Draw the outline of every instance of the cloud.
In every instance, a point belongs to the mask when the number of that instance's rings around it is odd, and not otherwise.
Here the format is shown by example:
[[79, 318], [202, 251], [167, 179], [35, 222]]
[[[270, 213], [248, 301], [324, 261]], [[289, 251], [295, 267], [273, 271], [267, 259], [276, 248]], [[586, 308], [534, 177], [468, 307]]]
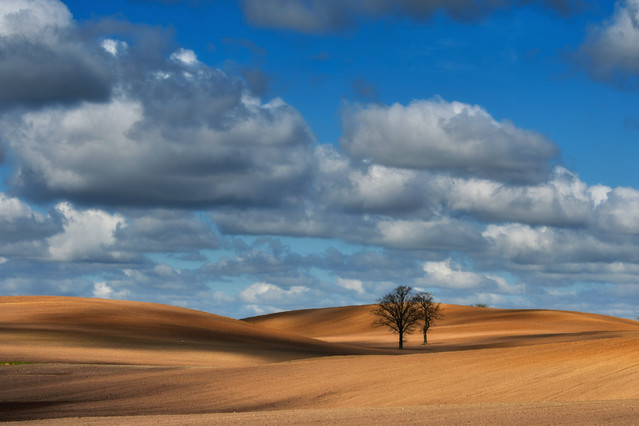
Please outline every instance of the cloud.
[[41, 37], [43, 32], [68, 27], [72, 21], [72, 15], [63, 3], [53, 0], [5, 0], [0, 7], [0, 36], [4, 37], [17, 35], [33, 39]]
[[576, 282], [636, 282], [636, 277], [632, 276], [639, 260], [637, 249], [639, 242], [636, 238], [617, 238], [587, 230], [563, 229], [547, 227], [534, 227], [518, 224], [489, 225], [484, 232], [484, 236], [489, 244], [486, 255], [486, 259], [490, 258], [489, 267], [508, 270], [527, 277], [527, 281], [547, 285], [563, 285]]
[[310, 170], [312, 134], [299, 113], [278, 98], [263, 104], [245, 92], [242, 83], [219, 70], [189, 62], [178, 61], [178, 70], [149, 74], [143, 85], [122, 93], [106, 103], [85, 103], [71, 107], [52, 107], [23, 114], [19, 120], [5, 118], [0, 124], [8, 140], [9, 147], [17, 154], [18, 166], [12, 181], [15, 190], [33, 199], [48, 200], [63, 198], [81, 203], [170, 207], [203, 207], [230, 204], [277, 204], [304, 191]]
[[403, 249], [442, 250], [477, 250], [482, 244], [482, 240], [478, 231], [469, 223], [445, 217], [428, 221], [420, 220], [381, 220], [377, 225], [381, 235], [378, 244], [387, 247]]
[[8, 0], [0, 3], [0, 87], [0, 111], [21, 107], [38, 107], [51, 104], [67, 104], [87, 100], [99, 102], [106, 101], [110, 95], [113, 78], [106, 68], [101, 56], [102, 52], [90, 50], [74, 27], [71, 14], [63, 3], [56, 0]]
[[202, 219], [192, 212], [176, 210], [136, 210], [127, 212], [127, 226], [121, 226], [116, 229], [115, 236], [117, 240], [117, 249], [134, 253], [169, 253], [194, 254], [203, 249], [213, 250], [220, 248], [221, 244], [219, 238], [212, 228], [210, 223]]
[[447, 289], [461, 289], [466, 290], [483, 288], [484, 289], [493, 289], [498, 290], [504, 293], [520, 293], [525, 288], [521, 285], [511, 285], [502, 277], [492, 274], [486, 274], [464, 270], [461, 265], [449, 258], [443, 261], [431, 261], [423, 263], [424, 276], [415, 281], [417, 284], [429, 287], [439, 287]]
[[362, 281], [353, 279], [346, 279], [338, 277], [336, 281], [337, 285], [346, 289], [351, 290], [359, 294], [365, 294], [364, 284]]
[[[493, 116], [481, 106], [438, 99], [416, 100], [407, 105], [370, 103], [345, 107], [342, 145], [318, 145], [300, 112], [281, 99], [259, 100], [268, 83], [260, 70], [227, 65], [224, 70], [209, 66], [196, 52], [176, 45], [169, 32], [110, 19], [76, 24], [65, 6], [56, 1], [14, 0], [1, 4], [0, 51], [0, 73], [18, 65], [38, 79], [31, 87], [22, 83], [0, 94], [0, 130], [8, 162], [9, 189], [0, 195], [0, 284], [3, 294], [62, 294], [152, 301], [187, 306], [235, 316], [295, 308], [370, 302], [399, 283], [437, 288], [437, 298], [448, 302], [550, 307], [578, 303], [578, 297], [601, 298], [607, 289], [623, 297], [635, 298], [639, 259], [639, 192], [633, 188], [590, 186], [561, 165], [557, 146], [541, 134]], [[245, 2], [246, 13], [279, 5], [278, 15], [261, 14], [262, 25], [310, 31], [331, 31], [365, 19], [389, 16], [424, 19], [442, 12], [454, 20], [478, 19], [495, 10], [527, 4], [565, 14], [577, 11], [580, 2], [560, 1], [465, 2], [285, 1]], [[363, 99], [377, 101], [376, 87], [361, 78], [352, 87]], [[245, 39], [224, 41], [251, 50], [255, 66], [267, 52]], [[78, 81], [78, 92], [65, 89], [66, 81]], [[627, 12], [630, 3], [618, 3]]]
[[251, 0], [241, 0], [242, 7], [248, 21], [259, 26], [292, 30], [309, 33], [320, 33], [342, 29], [355, 23], [362, 17], [378, 18], [385, 16], [407, 17], [419, 21], [427, 20], [436, 14], [443, 13], [451, 19], [467, 22], [483, 19], [497, 10], [519, 5], [532, 5], [544, 10], [549, 10], [562, 14], [570, 14], [579, 11], [583, 6], [584, 1], [578, 0], [496, 0], [487, 2], [470, 0], [429, 0], [425, 1], [407, 0]]
[[453, 211], [466, 213], [486, 222], [518, 222], [562, 226], [584, 225], [591, 220], [593, 208], [600, 203], [604, 193], [600, 186], [590, 188], [573, 173], [561, 167], [556, 167], [549, 180], [535, 185], [509, 185], [485, 179], [470, 178], [466, 179], [443, 177], [437, 178], [437, 193], [441, 195], [445, 204]]
[[267, 283], [259, 282], [253, 284], [240, 292], [240, 298], [245, 302], [253, 304], [260, 303], [279, 304], [283, 304], [287, 305], [292, 304], [292, 300], [297, 300], [301, 297], [304, 297], [309, 291], [308, 287], [298, 286], [293, 286], [288, 289], [283, 289], [278, 286]]
[[308, 285], [310, 280], [299, 271], [310, 266], [302, 256], [280, 246], [278, 240], [267, 238], [261, 238], [248, 247], [242, 248], [235, 247], [235, 256], [223, 258], [216, 262], [211, 262], [202, 267], [202, 271], [208, 275], [215, 276], [219, 278], [245, 276], [260, 277], [280, 283], [298, 284], [303, 281]]
[[639, 236], [639, 190], [627, 187], [619, 187], [614, 189], [606, 188], [605, 196], [601, 195], [601, 199], [595, 212], [596, 222], [599, 228], [608, 232], [613, 232], [619, 234], [632, 235]]
[[239, 300], [245, 303], [244, 310], [248, 315], [258, 315], [286, 310], [296, 309], [301, 306], [317, 306], [319, 301], [326, 297], [326, 294], [313, 288], [297, 285], [285, 287], [265, 282], [257, 282], [243, 289], [239, 294]]
[[126, 289], [118, 292], [114, 291], [106, 282], [97, 282], [94, 284], [93, 297], [97, 298], [110, 299], [122, 299], [126, 298], [129, 293]]
[[278, 98], [263, 102], [253, 95], [246, 80], [200, 62], [194, 51], [178, 47], [168, 50], [172, 44], [163, 32], [152, 28], [111, 20], [93, 21], [82, 27], [75, 25], [67, 8], [57, 0], [13, 0], [0, 4], [0, 16], [4, 24], [0, 41], [0, 59], [4, 50], [7, 60], [0, 60], [0, 108], [7, 107], [6, 113], [0, 116], [0, 130], [3, 134], [3, 154], [15, 159], [15, 171], [10, 179], [11, 192], [32, 200], [48, 202], [64, 199], [83, 205], [198, 208], [228, 205], [276, 205], [303, 195], [309, 182], [314, 137], [299, 112]]
[[61, 231], [62, 227], [58, 221], [32, 210], [28, 205], [16, 198], [10, 197], [0, 191], [0, 242], [0, 254], [5, 260], [3, 264], [8, 262], [8, 259], [35, 258], [45, 258], [47, 254], [47, 244], [42, 240]]
[[598, 26], [593, 28], [586, 40], [577, 52], [577, 59], [594, 80], [611, 82], [622, 87], [630, 85], [637, 86], [639, 76], [639, 0], [620, 0], [616, 2], [613, 16]]
[[0, 192], [0, 220], [4, 223], [12, 224], [21, 219], [31, 219], [37, 221], [42, 221], [43, 219], [42, 215], [33, 211], [30, 206], [19, 199]]
[[115, 232], [118, 227], [126, 225], [125, 218], [117, 214], [113, 215], [102, 211], [93, 209], [82, 211], [77, 210], [68, 203], [62, 202], [56, 205], [56, 210], [62, 215], [64, 231], [49, 238], [49, 253], [52, 260], [61, 261], [115, 261], [120, 257], [117, 252], [107, 250], [116, 243]]
[[397, 213], [401, 211], [414, 211], [424, 206], [424, 194], [427, 190], [419, 176], [415, 171], [390, 167], [374, 164], [360, 166], [355, 164], [348, 158], [340, 154], [332, 146], [321, 146], [316, 149], [315, 154], [317, 169], [314, 188], [316, 192], [316, 196], [329, 206], [348, 212], [387, 213]]
[[538, 133], [518, 128], [508, 121], [497, 122], [483, 108], [458, 102], [449, 102], [437, 99], [413, 101], [407, 106], [396, 104], [389, 106], [370, 105], [347, 108], [343, 116], [344, 128], [340, 144], [346, 152], [355, 157], [371, 160], [384, 166], [414, 169], [443, 171], [462, 176], [473, 176], [508, 182], [538, 182], [546, 179], [550, 170], [550, 164], [558, 154], [557, 146]]
[[180, 48], [169, 56], [171, 60], [179, 62], [187, 66], [193, 66], [198, 64], [199, 62], [196, 55], [194, 51], [187, 49]]

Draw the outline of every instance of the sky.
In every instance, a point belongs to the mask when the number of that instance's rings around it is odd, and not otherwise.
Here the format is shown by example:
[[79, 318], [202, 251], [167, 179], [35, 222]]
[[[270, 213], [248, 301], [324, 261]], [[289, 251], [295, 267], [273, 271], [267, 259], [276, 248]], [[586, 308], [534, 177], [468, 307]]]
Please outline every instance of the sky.
[[439, 302], [458, 304], [486, 304], [492, 307], [562, 309], [637, 318], [639, 302], [639, 28], [639, 0], [394, 0], [1, 0], [0, 5], [0, 295], [56, 295], [135, 300], [182, 306], [237, 318], [285, 310], [372, 303], [399, 284], [431, 292]]

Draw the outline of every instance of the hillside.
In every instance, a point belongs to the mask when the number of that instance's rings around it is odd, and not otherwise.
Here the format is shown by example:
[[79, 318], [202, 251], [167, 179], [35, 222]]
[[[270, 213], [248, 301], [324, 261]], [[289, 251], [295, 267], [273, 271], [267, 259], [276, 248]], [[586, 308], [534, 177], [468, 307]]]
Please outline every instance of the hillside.
[[560, 424], [564, 423], [632, 424], [639, 416], [639, 323], [606, 316], [559, 311], [485, 309], [451, 305], [444, 306], [445, 318], [432, 329], [432, 345], [420, 346], [419, 334], [412, 336], [405, 352], [396, 351], [396, 336], [381, 329], [370, 329], [370, 305], [287, 312], [240, 321], [187, 309], [138, 302], [52, 297], [0, 297], [0, 421], [27, 420], [31, 424], [134, 424], [314, 424], [416, 423], [447, 424]]
[[[328, 343], [287, 332], [266, 329], [240, 321], [207, 313], [171, 306], [137, 302], [82, 298], [54, 297], [0, 297], [0, 338], [3, 343], [0, 353], [3, 359], [44, 362], [88, 362], [117, 364], [233, 366], [327, 355], [373, 353], [363, 349]], [[47, 346], [46, 352], [40, 349]]]
[[[581, 340], [599, 337], [611, 337], [638, 330], [639, 322], [608, 316], [568, 311], [496, 309], [442, 304], [443, 318], [436, 322], [429, 332], [429, 350], [450, 350], [455, 349], [523, 345], [554, 341]], [[375, 318], [371, 313], [372, 305], [300, 310], [247, 318], [246, 322], [276, 330], [300, 334], [330, 342], [338, 342], [375, 347], [392, 347], [396, 340], [396, 335], [383, 328], [373, 328], [372, 324]], [[407, 337], [407, 348], [415, 348], [421, 344], [421, 336], [418, 332]]]

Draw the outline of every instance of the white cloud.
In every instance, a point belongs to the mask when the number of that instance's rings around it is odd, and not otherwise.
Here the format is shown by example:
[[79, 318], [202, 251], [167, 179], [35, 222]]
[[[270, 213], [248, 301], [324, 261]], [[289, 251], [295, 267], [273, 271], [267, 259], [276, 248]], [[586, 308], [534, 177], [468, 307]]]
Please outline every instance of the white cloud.
[[105, 51], [106, 51], [113, 56], [117, 56], [123, 52], [128, 48], [128, 44], [123, 41], [111, 39], [104, 39], [101, 44]]
[[389, 107], [373, 104], [362, 107], [348, 108], [344, 115], [344, 134], [340, 142], [342, 147], [352, 155], [373, 161], [386, 166], [416, 169], [432, 169], [505, 181], [529, 182], [545, 180], [549, 171], [549, 163], [558, 153], [557, 146], [538, 133], [521, 129], [506, 121], [497, 122], [482, 107], [458, 102], [449, 102], [437, 99], [412, 101], [407, 107], [396, 103]]
[[599, 227], [609, 232], [639, 235], [639, 190], [627, 187], [619, 187], [606, 192], [606, 200], [599, 203], [595, 215]]
[[590, 74], [597, 79], [610, 80], [614, 82], [623, 84], [626, 77], [632, 75], [639, 76], [639, 0], [619, 0], [615, 5], [615, 10], [613, 16], [591, 32], [590, 36], [577, 53]]
[[196, 55], [194, 51], [187, 49], [181, 48], [171, 54], [170, 58], [171, 60], [180, 62], [186, 65], [195, 65], [199, 63]]
[[142, 113], [139, 103], [120, 98], [104, 104], [87, 104], [67, 110], [59, 108], [49, 110], [26, 113], [23, 117], [23, 128], [17, 127], [5, 122], [3, 127], [9, 135], [11, 146], [19, 155], [23, 165], [16, 177], [18, 185], [28, 185], [21, 174], [24, 168], [37, 172], [46, 182], [46, 186], [52, 191], [76, 191], [100, 184], [100, 175], [109, 171], [117, 175], [128, 162], [139, 162], [146, 158], [143, 152], [144, 146], [129, 139], [126, 134], [133, 124], [141, 119]]
[[338, 277], [336, 281], [337, 285], [348, 290], [351, 290], [361, 295], [365, 294], [364, 285], [362, 281], [354, 279], [346, 279]]
[[[19, 36], [40, 41], [51, 42], [50, 37], [55, 34], [56, 29], [68, 27], [72, 24], [72, 16], [69, 10], [62, 2], [55, 0], [3, 0], [0, 3], [0, 36]], [[45, 32], [49, 35], [46, 37], [42, 37]]]
[[380, 245], [403, 249], [458, 250], [474, 249], [480, 241], [479, 234], [468, 222], [456, 220], [448, 217], [442, 217], [428, 221], [418, 220], [396, 220], [382, 219], [376, 224], [380, 234], [378, 242]]
[[587, 190], [594, 205], [594, 207], [597, 207], [608, 199], [608, 193], [612, 191], [612, 188], [604, 185], [598, 184], [599, 185], [594, 185], [588, 188]]
[[486, 274], [485, 277], [490, 280], [494, 281], [496, 283], [497, 287], [502, 293], [513, 294], [520, 294], [525, 293], [526, 285], [522, 283], [520, 284], [511, 284], [504, 278], [500, 276], [491, 274]]
[[[219, 98], [221, 112], [213, 111], [214, 117], [183, 116], [187, 111], [181, 108], [179, 98], [167, 105], [144, 105], [128, 96], [116, 96], [109, 102], [101, 104], [82, 104], [72, 108], [53, 108], [25, 114], [20, 121], [5, 120], [0, 125], [21, 161], [13, 183], [26, 192], [39, 193], [43, 198], [60, 197], [81, 201], [98, 199], [109, 204], [204, 205], [227, 203], [267, 203], [280, 202], [274, 197], [294, 195], [304, 187], [311, 162], [311, 134], [297, 111], [278, 100], [259, 105], [239, 103], [225, 106], [226, 100]], [[149, 108], [167, 108], [161, 114], [168, 113], [175, 107], [176, 121], [165, 122], [162, 116], [154, 117]], [[215, 108], [216, 98], [208, 99], [208, 108]], [[180, 116], [194, 123], [179, 123]], [[192, 103], [183, 105], [187, 109], [196, 106]]]
[[286, 290], [276, 285], [262, 282], [258, 282], [251, 285], [240, 292], [239, 296], [242, 301], [250, 304], [283, 305], [293, 305], [301, 299], [307, 296], [309, 292], [309, 288], [302, 286], [293, 286]]
[[405, 209], [407, 205], [420, 203], [415, 183], [416, 173], [412, 171], [386, 167], [378, 165], [371, 165], [366, 171], [354, 170], [349, 173], [350, 187], [350, 196], [345, 198], [344, 203], [358, 209], [370, 211], [380, 210], [384, 211]]
[[484, 277], [477, 273], [462, 270], [461, 266], [450, 259], [443, 261], [424, 262], [423, 269], [426, 275], [417, 283], [427, 286], [434, 286], [446, 288], [461, 289], [470, 289], [478, 287], [482, 284]]
[[423, 265], [424, 276], [416, 280], [417, 284], [427, 287], [439, 287], [444, 289], [465, 290], [493, 290], [495, 295], [516, 294], [522, 294], [526, 288], [525, 284], [511, 284], [502, 276], [492, 273], [486, 273], [464, 270], [462, 266], [449, 258], [443, 261], [435, 261], [425, 262]]
[[130, 293], [126, 290], [122, 290], [117, 292], [105, 282], [95, 282], [93, 290], [93, 297], [97, 298], [110, 299], [123, 299]]
[[512, 271], [516, 270], [543, 273], [573, 273], [580, 269], [584, 272], [594, 267], [612, 274], [607, 279], [614, 280], [615, 269], [612, 265], [625, 265], [617, 271], [623, 274], [628, 263], [635, 263], [639, 258], [637, 254], [637, 241], [624, 235], [620, 237], [605, 232], [601, 233], [588, 229], [566, 229], [542, 226], [537, 228], [522, 224], [506, 224], [502, 225], [489, 225], [483, 234], [489, 246], [487, 254], [491, 256], [496, 264]]
[[0, 192], [0, 220], [8, 222], [13, 222], [19, 219], [34, 219], [42, 222], [45, 218], [40, 213], [34, 212], [28, 204], [17, 198], [10, 197], [4, 193]]
[[121, 215], [108, 213], [100, 210], [92, 209], [82, 211], [76, 209], [67, 202], [62, 202], [56, 205], [56, 209], [62, 216], [64, 220], [64, 232], [53, 236], [48, 239], [50, 256], [52, 260], [61, 261], [96, 260], [117, 257], [118, 253], [108, 253], [107, 249], [116, 243], [115, 232], [118, 226], [125, 226], [125, 219]]
[[548, 181], [537, 185], [518, 186], [506, 185], [484, 179], [468, 179], [441, 177], [437, 180], [438, 191], [452, 210], [471, 213], [486, 221], [520, 222], [534, 224], [563, 225], [583, 225], [591, 219], [593, 209], [602, 199], [602, 191], [599, 187], [592, 190], [574, 174], [558, 166]]
[[536, 255], [553, 256], [557, 254], [553, 252], [555, 237], [555, 231], [551, 228], [545, 226], [537, 228], [521, 224], [509, 224], [505, 225], [489, 225], [482, 235], [498, 247], [499, 253], [508, 254], [509, 257], [516, 258], [522, 253], [529, 255], [534, 252]]

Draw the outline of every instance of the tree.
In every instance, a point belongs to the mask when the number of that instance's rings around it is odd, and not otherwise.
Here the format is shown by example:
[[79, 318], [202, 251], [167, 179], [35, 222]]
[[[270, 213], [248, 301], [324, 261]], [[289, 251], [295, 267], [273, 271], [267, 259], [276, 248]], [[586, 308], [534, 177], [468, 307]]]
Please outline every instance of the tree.
[[436, 320], [441, 318], [442, 314], [440, 308], [440, 303], [435, 303], [431, 292], [421, 292], [414, 296], [413, 300], [416, 304], [418, 308], [421, 320], [424, 321], [423, 330], [423, 344], [427, 345], [427, 333], [429, 328]]
[[404, 334], [412, 332], [421, 318], [421, 312], [412, 292], [412, 288], [408, 286], [398, 286], [394, 290], [378, 300], [377, 307], [371, 312], [378, 317], [374, 323], [375, 326], [382, 327], [387, 327], [399, 334], [399, 349], [403, 349]]

